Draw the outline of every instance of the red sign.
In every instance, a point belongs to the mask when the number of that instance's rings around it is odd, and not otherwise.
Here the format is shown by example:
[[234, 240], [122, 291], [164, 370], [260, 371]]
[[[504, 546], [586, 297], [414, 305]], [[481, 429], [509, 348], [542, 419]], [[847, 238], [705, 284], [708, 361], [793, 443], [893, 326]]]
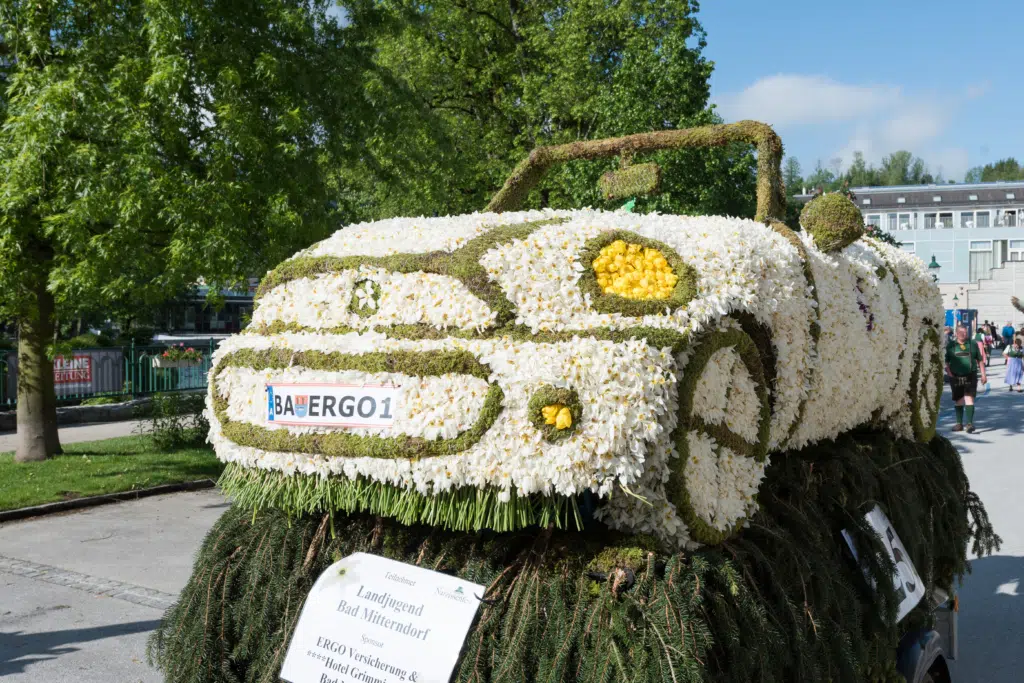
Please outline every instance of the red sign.
[[58, 356], [54, 360], [54, 381], [56, 385], [77, 384], [92, 384], [91, 356], [76, 356], [69, 358]]

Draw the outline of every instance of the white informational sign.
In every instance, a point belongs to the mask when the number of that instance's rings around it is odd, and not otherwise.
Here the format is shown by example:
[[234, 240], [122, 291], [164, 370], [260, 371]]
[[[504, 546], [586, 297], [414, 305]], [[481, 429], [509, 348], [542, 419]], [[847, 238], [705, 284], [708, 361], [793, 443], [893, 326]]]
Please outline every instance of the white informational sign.
[[330, 566], [317, 580], [307, 598], [288, 649], [280, 677], [289, 683], [448, 683], [485, 588], [451, 576], [366, 553], [355, 553]]
[[393, 425], [394, 417], [400, 397], [400, 387], [392, 385], [355, 385], [324, 383], [267, 383], [266, 388], [268, 402], [267, 423], [295, 426], [317, 426], [359, 428], [389, 428]]
[[[897, 613], [897, 621], [902, 620], [924, 597], [925, 587], [905, 548], [884, 512], [877, 505], [864, 516], [866, 520], [879, 536], [891, 559], [895, 566], [896, 570], [893, 580], [899, 603]], [[847, 531], [843, 529], [843, 535], [855, 558], [859, 557], [851, 537]]]

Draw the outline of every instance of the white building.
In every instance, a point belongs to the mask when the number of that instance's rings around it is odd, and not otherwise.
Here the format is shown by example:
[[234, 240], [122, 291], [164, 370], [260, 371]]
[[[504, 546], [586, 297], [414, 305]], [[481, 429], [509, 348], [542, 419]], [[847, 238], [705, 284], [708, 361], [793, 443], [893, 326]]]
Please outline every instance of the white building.
[[1009, 297], [1016, 296], [1024, 300], [1024, 181], [987, 183], [850, 188], [867, 224], [873, 224], [893, 235], [907, 251], [914, 253], [926, 263], [940, 266], [935, 269], [946, 308], [972, 308], [979, 310], [979, 317], [1002, 324], [1011, 319], [1016, 326], [1024, 322], [1024, 316], [1012, 307]]

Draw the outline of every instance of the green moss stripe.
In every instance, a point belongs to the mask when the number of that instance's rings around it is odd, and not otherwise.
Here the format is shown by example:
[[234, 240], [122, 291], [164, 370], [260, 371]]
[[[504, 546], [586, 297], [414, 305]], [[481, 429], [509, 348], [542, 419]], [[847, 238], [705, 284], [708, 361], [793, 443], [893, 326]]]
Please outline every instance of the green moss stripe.
[[[804, 276], [816, 304], [808, 321], [813, 350], [817, 350], [821, 332], [820, 321], [820, 302], [807, 248], [794, 231], [784, 224], [777, 221], [767, 221], [766, 225], [789, 242], [797, 251], [800, 257]], [[809, 397], [803, 399], [798, 407], [797, 414], [788, 431], [786, 438], [778, 445], [784, 448], [792, 438], [803, 421]], [[814, 370], [811, 366], [807, 371], [804, 379], [807, 384], [813, 382]]]
[[359, 329], [346, 326], [319, 329], [278, 321], [268, 325], [248, 330], [246, 334], [265, 336], [287, 333], [307, 333], [331, 335], [372, 332], [382, 334], [391, 339], [422, 340], [453, 339], [504, 339], [542, 343], [559, 343], [582, 339], [593, 339], [618, 343], [636, 340], [643, 340], [653, 347], [661, 349], [669, 348], [676, 352], [683, 350], [688, 344], [690, 333], [667, 328], [645, 327], [632, 327], [620, 330], [606, 327], [583, 330], [573, 330], [554, 332], [533, 332], [528, 326], [512, 325], [490, 329], [479, 332], [436, 328], [428, 325], [377, 326], [369, 329]]
[[212, 374], [210, 390], [213, 396], [214, 412], [221, 423], [223, 435], [239, 445], [275, 452], [297, 452], [337, 457], [369, 457], [385, 459], [434, 457], [459, 453], [473, 446], [494, 423], [503, 409], [504, 393], [497, 384], [490, 384], [478, 419], [471, 427], [452, 439], [432, 440], [408, 436], [381, 437], [360, 435], [349, 432], [294, 434], [285, 429], [270, 429], [244, 422], [231, 421], [226, 412], [227, 401], [218, 393], [216, 379], [221, 369], [227, 367], [244, 367], [257, 370], [299, 367], [325, 371], [356, 370], [371, 373], [401, 373], [417, 377], [462, 374], [489, 379], [490, 369], [466, 351], [440, 351], [348, 354], [313, 351], [295, 352], [284, 349], [256, 350], [244, 349], [230, 353], [219, 361]]
[[[688, 526], [693, 539], [706, 544], [718, 544], [738, 532], [745, 520], [741, 519], [726, 530], [719, 530], [709, 524], [693, 510], [686, 482], [686, 471], [689, 460], [687, 434], [691, 431], [703, 431], [713, 437], [720, 447], [726, 447], [736, 453], [762, 461], [767, 457], [771, 415], [763, 369], [758, 351], [752, 339], [741, 330], [730, 329], [712, 332], [700, 341], [684, 370], [679, 385], [679, 422], [674, 435], [678, 456], [665, 489], [669, 499], [675, 504], [677, 512]], [[696, 413], [693, 398], [697, 383], [711, 357], [717, 350], [734, 347], [753, 380], [761, 406], [757, 443], [752, 445], [727, 428], [709, 425]]]
[[[633, 317], [662, 314], [667, 310], [675, 310], [686, 305], [697, 295], [697, 273], [695, 269], [685, 264], [675, 251], [665, 244], [629, 231], [612, 230], [588, 241], [580, 253], [580, 262], [584, 269], [579, 281], [579, 286], [584, 296], [589, 295], [592, 308], [601, 313], [619, 313]], [[670, 296], [664, 299], [637, 300], [606, 293], [601, 289], [592, 265], [604, 247], [618, 240], [659, 250], [667, 261], [678, 280]]]
[[715, 424], [706, 422], [697, 414], [691, 421], [692, 431], [702, 432], [714, 438], [719, 445], [727, 445], [731, 450], [739, 455], [763, 460], [766, 454], [757, 457], [758, 453], [757, 444], [752, 444], [739, 434], [731, 430], [723, 424]]
[[[911, 424], [916, 439], [922, 443], [928, 443], [935, 435], [941, 393], [943, 389], [943, 363], [941, 346], [937, 330], [928, 327], [915, 355], [916, 360], [911, 377]], [[923, 423], [920, 413], [921, 402], [927, 397], [921, 395], [918, 388], [921, 379], [920, 374], [926, 371], [928, 365], [933, 377], [927, 378], [924, 388], [925, 391], [932, 390], [934, 399], [934, 409], [930, 411], [928, 424]], [[924, 348], [929, 341], [933, 344], [935, 350], [930, 359], [924, 359]]]
[[508, 501], [499, 500], [499, 489], [464, 487], [425, 494], [364, 478], [317, 477], [246, 468], [229, 462], [218, 482], [220, 489], [238, 505], [250, 510], [279, 509], [292, 516], [322, 513], [367, 513], [392, 518], [405, 525], [424, 524], [431, 527], [470, 532], [488, 529], [500, 532], [508, 532], [535, 526], [582, 530], [583, 525], [575, 497], [555, 495], [518, 496], [514, 491]]
[[282, 369], [298, 366], [314, 370], [331, 371], [353, 370], [371, 373], [402, 373], [414, 376], [438, 376], [446, 374], [464, 374], [486, 379], [491, 376], [491, 369], [469, 352], [460, 350], [372, 352], [357, 354], [348, 354], [340, 352], [300, 351], [277, 347], [269, 349], [240, 349], [225, 355], [218, 363], [218, 367], [245, 367], [259, 370], [270, 369]]
[[484, 253], [502, 244], [529, 237], [533, 232], [545, 226], [566, 222], [565, 217], [512, 225], [495, 227], [486, 233], [469, 241], [462, 247], [451, 252], [439, 251], [421, 254], [400, 254], [382, 257], [354, 256], [342, 257], [328, 256], [295, 258], [284, 262], [265, 276], [256, 293], [256, 301], [273, 288], [293, 280], [348, 270], [355, 270], [363, 266], [378, 268], [395, 273], [429, 273], [451, 277], [460, 281], [476, 296], [486, 303], [497, 314], [496, 324], [501, 325], [515, 317], [514, 306], [505, 296], [499, 285], [490, 279], [480, 260]]

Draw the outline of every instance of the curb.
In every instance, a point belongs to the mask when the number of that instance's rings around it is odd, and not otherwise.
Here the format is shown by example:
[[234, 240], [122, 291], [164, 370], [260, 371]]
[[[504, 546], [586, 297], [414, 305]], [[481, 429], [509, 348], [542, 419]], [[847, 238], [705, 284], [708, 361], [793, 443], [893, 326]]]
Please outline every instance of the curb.
[[24, 519], [130, 500], [134, 500], [157, 495], [214, 488], [217, 483], [209, 478], [161, 485], [143, 489], [92, 496], [22, 508], [12, 510], [0, 511], [0, 523]]

